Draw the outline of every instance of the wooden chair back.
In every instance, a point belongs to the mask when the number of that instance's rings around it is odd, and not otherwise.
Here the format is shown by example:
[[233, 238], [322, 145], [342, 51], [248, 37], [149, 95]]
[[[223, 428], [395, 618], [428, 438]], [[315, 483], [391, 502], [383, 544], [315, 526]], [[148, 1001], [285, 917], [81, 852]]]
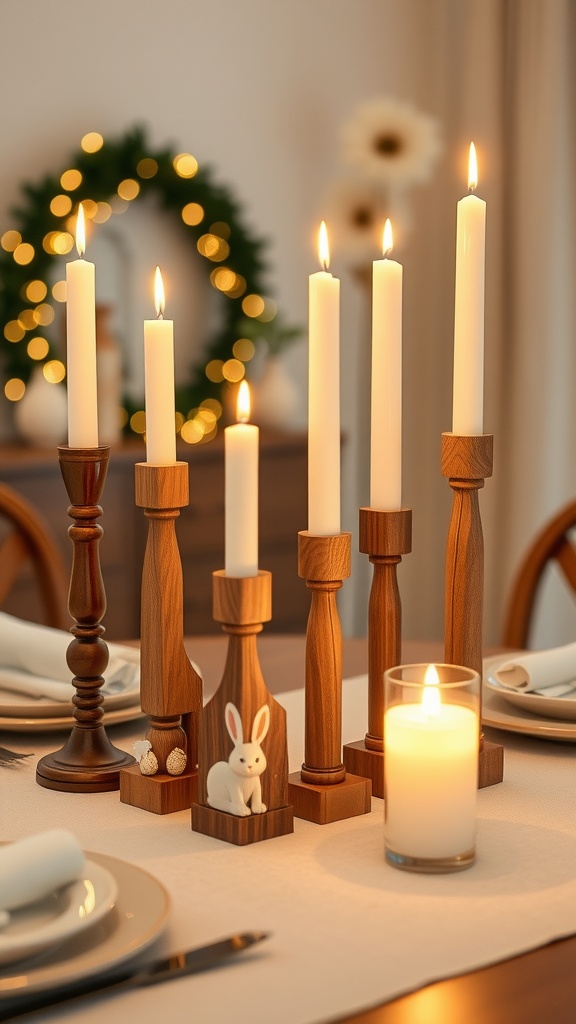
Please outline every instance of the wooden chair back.
[[67, 609], [69, 577], [61, 553], [45, 519], [33, 505], [9, 486], [0, 483], [0, 520], [4, 520], [0, 541], [0, 609], [4, 606], [11, 591], [27, 565], [31, 566], [39, 590], [44, 624], [58, 628], [68, 629], [72, 621]]
[[502, 644], [507, 647], [515, 649], [527, 649], [536, 596], [545, 570], [550, 562], [555, 562], [572, 592], [576, 595], [576, 545], [570, 533], [576, 525], [576, 501], [572, 501], [549, 520], [538, 534], [525, 555], [512, 585], [505, 614]]

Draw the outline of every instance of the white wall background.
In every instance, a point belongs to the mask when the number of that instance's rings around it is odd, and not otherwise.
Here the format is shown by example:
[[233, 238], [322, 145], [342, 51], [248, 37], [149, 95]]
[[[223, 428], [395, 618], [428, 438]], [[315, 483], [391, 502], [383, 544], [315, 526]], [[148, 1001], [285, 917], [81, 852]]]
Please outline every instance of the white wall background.
[[[135, 4], [112, 0], [3, 0], [0, 9], [2, 57], [0, 64], [0, 232], [10, 226], [9, 208], [16, 201], [22, 180], [39, 178], [46, 170], [60, 170], [87, 130], [117, 136], [136, 123], [145, 123], [152, 143], [192, 151], [201, 162], [208, 162], [244, 203], [246, 221], [270, 240], [271, 286], [288, 321], [307, 324], [307, 275], [316, 269], [315, 234], [337, 159], [339, 129], [360, 101], [379, 95], [407, 99], [439, 119], [444, 129], [445, 155], [432, 183], [414, 193], [412, 232], [398, 256], [405, 265], [404, 405], [405, 411], [405, 503], [414, 508], [414, 548], [400, 569], [406, 636], [437, 637], [442, 632], [444, 543], [451, 498], [439, 471], [440, 432], [451, 426], [451, 396], [455, 206], [465, 187], [465, 151], [474, 137], [482, 158], [482, 196], [489, 201], [486, 430], [494, 430], [500, 393], [501, 325], [499, 315], [502, 287], [500, 236], [502, 124], [495, 114], [503, 87], [501, 3], [494, 0], [342, 0], [219, 0], [140, 0]], [[362, 420], [368, 409], [368, 393], [358, 382], [369, 321], [362, 290], [342, 268], [342, 416], [346, 442], [342, 527], [356, 531], [357, 507], [368, 500]], [[355, 577], [341, 595], [347, 630], [364, 631], [368, 568], [363, 556], [356, 559]], [[487, 640], [496, 637], [506, 579], [488, 566]], [[285, 358], [301, 392], [300, 423], [305, 422], [306, 348], [304, 339]], [[499, 483], [498, 456], [495, 477], [486, 488], [488, 549], [500, 527], [495, 509]], [[150, 262], [156, 261], [151, 237]], [[337, 253], [332, 268], [339, 273]]]

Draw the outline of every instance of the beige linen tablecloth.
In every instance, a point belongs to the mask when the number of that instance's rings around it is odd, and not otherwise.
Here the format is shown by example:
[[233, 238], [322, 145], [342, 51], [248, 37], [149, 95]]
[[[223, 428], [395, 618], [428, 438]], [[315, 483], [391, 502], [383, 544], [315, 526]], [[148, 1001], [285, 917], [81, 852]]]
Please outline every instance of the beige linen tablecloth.
[[[137, 1021], [141, 1024], [184, 1021], [217, 1024], [313, 1024], [377, 1003], [439, 978], [467, 971], [576, 931], [576, 781], [574, 746], [500, 735], [506, 742], [505, 783], [478, 793], [478, 861], [472, 869], [457, 875], [429, 876], [403, 873], [383, 863], [383, 801], [373, 799], [372, 813], [324, 827], [296, 819], [294, 834], [240, 849], [191, 832], [188, 811], [160, 817], [120, 803], [118, 794], [64, 794], [39, 788], [34, 777], [36, 757], [12, 770], [0, 769], [1, 835], [13, 839], [60, 824], [72, 828], [85, 849], [120, 857], [140, 865], [159, 878], [171, 894], [173, 905], [168, 931], [154, 951], [174, 951], [247, 929], [269, 929], [273, 937], [250, 959], [218, 971], [77, 1008], [43, 1013], [39, 1019], [93, 1024]], [[344, 740], [359, 739], [366, 730], [366, 678], [360, 677], [344, 682]], [[302, 762], [303, 692], [295, 691], [279, 696], [288, 713], [291, 769]], [[58, 746], [55, 736], [11, 736], [9, 745], [41, 755]], [[126, 749], [143, 734], [143, 722], [110, 730], [115, 742]]]

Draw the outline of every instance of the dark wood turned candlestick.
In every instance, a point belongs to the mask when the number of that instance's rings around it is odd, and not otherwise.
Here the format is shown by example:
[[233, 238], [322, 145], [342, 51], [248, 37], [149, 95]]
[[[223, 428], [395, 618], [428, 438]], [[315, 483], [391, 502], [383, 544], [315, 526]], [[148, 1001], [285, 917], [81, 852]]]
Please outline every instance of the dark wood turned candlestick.
[[[139, 462], [135, 467], [135, 504], [143, 509], [149, 525], [142, 577], [141, 608], [141, 707], [151, 720], [146, 736], [158, 763], [157, 775], [142, 775], [139, 765], [122, 772], [120, 782], [121, 801], [160, 814], [188, 808], [196, 798], [198, 754], [196, 720], [202, 707], [202, 682], [184, 650], [183, 582], [182, 569], [175, 528], [176, 519], [189, 500], [188, 463], [179, 462], [168, 467]], [[186, 754], [186, 768], [177, 775], [169, 774], [167, 760], [177, 748]]]
[[104, 729], [101, 687], [104, 681], [103, 674], [108, 663], [108, 649], [102, 638], [105, 629], [100, 623], [106, 609], [106, 599], [99, 558], [99, 543], [103, 530], [96, 520], [102, 513], [100, 502], [106, 476], [109, 456], [109, 446], [78, 450], [61, 445], [58, 449], [60, 467], [71, 505], [67, 512], [74, 521], [68, 532], [73, 544], [73, 557], [69, 596], [69, 612], [75, 623], [71, 630], [75, 637], [67, 650], [67, 664], [74, 676], [71, 683], [77, 690], [72, 699], [74, 707], [72, 732], [63, 748], [42, 758], [37, 765], [36, 780], [42, 787], [71, 792], [97, 792], [118, 789], [120, 768], [134, 764], [134, 757], [112, 745]]
[[316, 536], [303, 530], [298, 534], [299, 550], [298, 572], [311, 592], [311, 604], [306, 637], [305, 722], [304, 762], [301, 771], [290, 775], [289, 794], [296, 815], [321, 824], [368, 812], [370, 808], [371, 787], [367, 779], [348, 774], [342, 759], [341, 727], [342, 711], [342, 634], [335, 595], [350, 574], [350, 533], [342, 533], [332, 536]]
[[411, 552], [412, 510], [408, 509], [385, 511], [362, 507], [359, 511], [359, 550], [369, 555], [374, 568], [369, 604], [368, 635], [369, 669], [368, 674], [368, 732], [363, 740], [355, 741], [344, 746], [344, 760], [347, 770], [372, 780], [372, 795], [383, 798], [384, 793], [383, 737], [384, 706], [384, 671], [399, 664], [401, 660], [401, 603], [397, 580], [397, 567], [402, 555]]
[[[213, 614], [228, 636], [228, 650], [222, 680], [216, 693], [201, 712], [199, 728], [199, 768], [198, 801], [192, 805], [191, 827], [195, 831], [238, 845], [245, 845], [293, 832], [293, 811], [288, 798], [288, 768], [286, 712], [267, 689], [261, 670], [257, 650], [257, 636], [271, 616], [271, 573], [261, 570], [253, 577], [230, 577], [220, 570], [213, 573]], [[209, 773], [215, 765], [222, 779], [220, 797], [226, 803], [226, 795], [243, 787], [242, 777], [234, 774], [232, 764], [234, 744], [227, 728], [227, 708], [231, 703], [237, 709], [242, 725], [242, 740], [250, 742], [259, 711], [266, 706], [269, 713], [269, 726], [261, 742], [261, 748], [267, 763], [263, 772], [255, 772], [262, 803], [266, 809], [262, 811], [257, 799], [249, 798], [242, 817], [237, 812], [220, 809], [209, 803]]]
[[[483, 535], [477, 491], [484, 486], [484, 480], [492, 475], [493, 455], [493, 436], [488, 434], [480, 435], [457, 435], [447, 432], [442, 434], [441, 470], [454, 492], [453, 505], [446, 550], [445, 598], [445, 663], [466, 666], [478, 672], [483, 677], [482, 621], [483, 617], [484, 566]], [[479, 768], [479, 787], [483, 787], [501, 782], [503, 778], [503, 746], [486, 742], [481, 729]]]

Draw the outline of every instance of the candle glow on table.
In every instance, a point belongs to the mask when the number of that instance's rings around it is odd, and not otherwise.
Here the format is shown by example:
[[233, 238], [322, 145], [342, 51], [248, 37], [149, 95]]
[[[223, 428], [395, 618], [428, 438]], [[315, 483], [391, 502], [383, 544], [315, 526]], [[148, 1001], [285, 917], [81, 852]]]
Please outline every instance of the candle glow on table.
[[95, 265], [83, 258], [85, 250], [85, 223], [83, 205], [79, 204], [76, 228], [76, 246], [80, 258], [68, 263], [66, 267], [67, 296], [66, 301], [68, 431], [68, 445], [74, 448], [92, 448], [98, 446], [97, 369], [96, 356], [95, 293]]
[[421, 701], [394, 704], [386, 709], [384, 720], [385, 784], [385, 839], [387, 851], [422, 861], [456, 857], [474, 849], [478, 763], [479, 731], [478, 715], [472, 707], [463, 704], [443, 702], [435, 666], [429, 666], [421, 693]]
[[[457, 209], [456, 266], [453, 389], [453, 433], [459, 435], [477, 435], [483, 433], [484, 322], [485, 280], [485, 241], [486, 203], [471, 193], [459, 201]], [[475, 147], [472, 142], [470, 146], [468, 187], [471, 191], [476, 188], [478, 179]]]
[[156, 465], [174, 465], [176, 460], [173, 321], [163, 319], [165, 299], [163, 282], [159, 267], [155, 268], [155, 299], [157, 320], [144, 320], [145, 399], [146, 415], [146, 442], [147, 462]]
[[237, 423], [224, 430], [225, 450], [225, 575], [234, 577], [258, 576], [258, 483], [259, 427], [247, 422], [250, 417], [250, 390], [246, 381], [242, 381], [239, 388], [237, 404]]
[[381, 510], [396, 510], [401, 508], [402, 466], [402, 288], [403, 268], [399, 263], [388, 258], [393, 246], [392, 227], [387, 218], [383, 238], [384, 259], [373, 262], [372, 339], [371, 404], [371, 452], [370, 507]]
[[340, 281], [328, 272], [329, 252], [326, 226], [323, 220], [319, 236], [319, 253], [322, 270], [309, 277], [309, 409], [308, 440], [308, 531], [314, 535], [329, 536], [340, 534], [340, 402], [339, 317]]

